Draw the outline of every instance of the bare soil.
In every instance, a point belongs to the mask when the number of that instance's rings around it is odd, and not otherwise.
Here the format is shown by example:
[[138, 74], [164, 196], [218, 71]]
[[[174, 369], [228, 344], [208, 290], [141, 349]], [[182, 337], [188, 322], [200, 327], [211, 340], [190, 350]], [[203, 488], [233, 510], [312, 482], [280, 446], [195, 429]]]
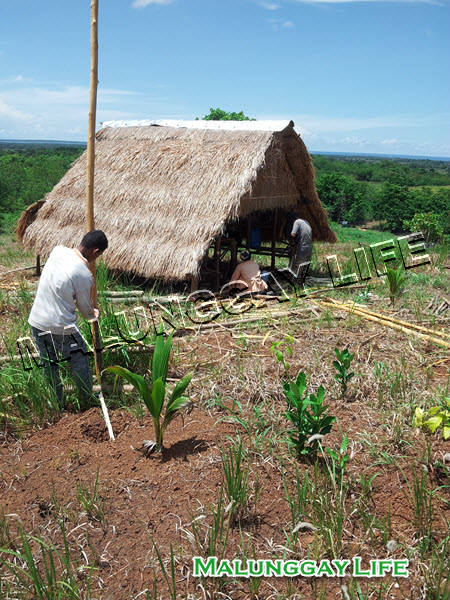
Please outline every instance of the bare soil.
[[[440, 349], [415, 340], [411, 346], [401, 335], [338, 312], [328, 325], [313, 318], [306, 322], [298, 318], [271, 323], [270, 329], [223, 330], [178, 340], [171, 372], [174, 377], [196, 368], [191, 390], [195, 408], [168, 428], [163, 454], [145, 457], [141, 442], [152, 439], [153, 429], [150, 417], [138, 418], [126, 409], [110, 411], [116, 440], [110, 442], [99, 407], [80, 414], [65, 414], [58, 422], [43, 430], [30, 432], [21, 440], [6, 439], [0, 448], [0, 505], [12, 521], [19, 519], [26, 531], [39, 532], [58, 543], [57, 518], [63, 518], [73, 553], [83, 562], [83, 553], [96, 564], [95, 599], [108, 600], [143, 598], [156, 577], [160, 598], [170, 598], [153, 540], [168, 569], [171, 543], [175, 552], [177, 598], [230, 598], [234, 600], [280, 598], [341, 598], [340, 584], [349, 582], [336, 579], [266, 578], [253, 596], [247, 580], [194, 581], [190, 572], [192, 568], [191, 520], [205, 514], [205, 523], [211, 525], [210, 507], [217, 505], [223, 480], [220, 447], [230, 445], [238, 430], [249, 449], [250, 490], [263, 486], [254, 510], [229, 535], [225, 556], [231, 559], [242, 555], [242, 546], [251, 542], [257, 558], [305, 558], [320, 545], [315, 532], [301, 530], [296, 548], [287, 548], [285, 532], [293, 529], [282, 480], [295, 483], [297, 463], [301, 479], [314, 466], [293, 459], [282, 436], [288, 424], [283, 417], [272, 434], [275, 450], [264, 443], [257, 451], [241, 426], [228, 422], [226, 411], [210, 401], [216, 397], [242, 417], [233, 401], [241, 402], [245, 418], [264, 400], [268, 423], [287, 410], [281, 388], [281, 372], [270, 352], [270, 344], [289, 333], [294, 337], [291, 372], [307, 371], [312, 391], [324, 384], [331, 412], [340, 422], [325, 439], [328, 446], [338, 449], [342, 436], [339, 429], [351, 439], [347, 475], [350, 484], [345, 502], [349, 508], [343, 533], [342, 558], [360, 555], [366, 561], [389, 556], [379, 528], [370, 536], [363, 526], [362, 512], [367, 509], [380, 520], [391, 518], [389, 537], [399, 544], [391, 558], [412, 557], [409, 578], [397, 581], [388, 576], [383, 579], [359, 580], [362, 590], [385, 584], [381, 598], [423, 598], [423, 564], [413, 549], [419, 544], [409, 488], [413, 469], [427, 468], [429, 489], [443, 486], [439, 497], [434, 500], [434, 529], [436, 540], [443, 539], [450, 517], [450, 481], [438, 464], [450, 449], [450, 443], [411, 428], [411, 412], [392, 411], [385, 396], [390, 383], [374, 379], [374, 363], [384, 361], [404, 376], [404, 404], [422, 396], [427, 390], [448, 385], [450, 366]], [[345, 399], [341, 398], [331, 367], [335, 347], [348, 346], [355, 354], [356, 376]], [[77, 498], [77, 483], [92, 489], [97, 475], [100, 488], [98, 503], [104, 513], [104, 519], [85, 513]], [[373, 478], [369, 506], [351, 510], [361, 493], [360, 473]], [[392, 458], [383, 463], [383, 451]]]

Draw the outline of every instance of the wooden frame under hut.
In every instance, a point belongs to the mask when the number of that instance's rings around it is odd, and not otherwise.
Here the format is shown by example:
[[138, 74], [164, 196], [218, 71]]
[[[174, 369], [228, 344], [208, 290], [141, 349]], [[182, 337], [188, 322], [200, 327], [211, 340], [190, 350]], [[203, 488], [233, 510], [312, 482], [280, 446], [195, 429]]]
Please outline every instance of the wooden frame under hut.
[[[239, 247], [259, 248], [258, 254], [269, 253], [273, 267], [285, 244], [279, 244], [280, 230], [292, 210], [311, 224], [314, 240], [334, 242], [336, 238], [315, 190], [313, 166], [306, 147], [291, 122], [246, 121], [242, 122], [194, 121], [186, 122], [156, 121], [131, 123], [111, 122], [96, 134], [95, 224], [108, 235], [109, 245], [103, 259], [109, 268], [166, 281], [191, 280], [191, 289], [196, 289], [199, 279], [204, 286], [209, 274], [213, 288], [221, 284], [221, 261], [226, 250], [231, 253], [230, 268], [234, 267]], [[17, 229], [20, 240], [38, 255], [46, 256], [58, 244], [72, 246], [77, 244], [85, 228], [85, 209], [87, 154], [84, 153], [38, 207], [34, 205], [23, 213]], [[208, 259], [208, 250], [214, 243], [214, 255]]]

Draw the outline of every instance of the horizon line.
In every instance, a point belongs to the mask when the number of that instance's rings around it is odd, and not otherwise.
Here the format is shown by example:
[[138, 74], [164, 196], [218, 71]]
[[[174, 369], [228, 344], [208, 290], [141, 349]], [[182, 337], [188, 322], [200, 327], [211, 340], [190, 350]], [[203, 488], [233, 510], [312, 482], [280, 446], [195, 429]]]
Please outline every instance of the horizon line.
[[[370, 153], [346, 151], [320, 150], [308, 150], [309, 153], [318, 155], [325, 154], [348, 156], [384, 157], [399, 158], [407, 158], [416, 159], [445, 160], [450, 161], [450, 156], [403, 154]], [[16, 139], [9, 138], [5, 139], [0, 139], [0, 144], [14, 143], [18, 144], [22, 143], [51, 144], [61, 143], [87, 146], [87, 141], [73, 140], [57, 140], [35, 139]]]

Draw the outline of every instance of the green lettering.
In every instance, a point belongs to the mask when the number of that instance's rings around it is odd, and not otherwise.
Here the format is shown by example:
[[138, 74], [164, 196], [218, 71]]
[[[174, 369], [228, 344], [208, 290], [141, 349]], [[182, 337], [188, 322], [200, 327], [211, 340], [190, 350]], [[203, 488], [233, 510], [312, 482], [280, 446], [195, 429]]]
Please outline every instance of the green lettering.
[[316, 571], [317, 565], [316, 561], [309, 560], [305, 560], [300, 563], [300, 571], [303, 576], [310, 577], [315, 575]]
[[247, 564], [248, 572], [250, 577], [260, 577], [263, 575], [264, 569], [264, 562], [266, 561], [260, 560], [249, 559], [247, 560]]
[[223, 559], [220, 563], [218, 568], [216, 574], [217, 577], [221, 577], [223, 575], [227, 575], [231, 577], [234, 576], [234, 572], [229, 560], [227, 559]]
[[214, 577], [216, 569], [217, 561], [217, 557], [209, 557], [205, 563], [202, 557], [194, 556], [193, 559], [193, 577], [210, 576]]
[[331, 566], [330, 561], [326, 559], [321, 561], [318, 567], [316, 574], [317, 577], [320, 577], [325, 574], [329, 577], [335, 577], [335, 574]]
[[409, 575], [407, 568], [409, 564], [409, 560], [407, 559], [398, 559], [392, 561], [393, 565], [393, 569], [392, 574], [395, 577], [408, 577]]
[[347, 559], [343, 560], [337, 559], [331, 561], [337, 571], [337, 576], [341, 577], [345, 576], [345, 572], [351, 561]]
[[283, 576], [282, 570], [283, 566], [283, 561], [279, 559], [278, 559], [274, 561], [268, 559], [265, 563], [265, 575], [268, 576], [274, 575], [277, 576]]
[[242, 561], [239, 559], [235, 559], [231, 562], [233, 562], [234, 570], [234, 576], [237, 577], [249, 577], [248, 569], [245, 569], [241, 570], [242, 568]]
[[294, 561], [286, 561], [284, 564], [284, 575], [291, 577], [297, 576], [299, 573], [299, 565], [298, 561], [292, 560]]
[[370, 577], [372, 576], [370, 571], [369, 570], [363, 571], [361, 567], [361, 557], [356, 556], [354, 557], [353, 558], [353, 575], [359, 577]]

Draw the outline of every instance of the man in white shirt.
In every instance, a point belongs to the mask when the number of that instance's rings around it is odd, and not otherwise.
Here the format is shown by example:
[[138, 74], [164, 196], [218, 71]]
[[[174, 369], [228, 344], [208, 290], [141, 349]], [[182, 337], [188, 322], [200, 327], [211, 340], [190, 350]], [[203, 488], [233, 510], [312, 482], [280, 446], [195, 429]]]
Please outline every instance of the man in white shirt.
[[45, 372], [52, 385], [61, 407], [63, 403], [63, 391], [59, 373], [58, 362], [69, 360], [79, 394], [80, 404], [88, 402], [92, 395], [92, 375], [89, 367], [88, 352], [84, 341], [76, 325], [76, 307], [86, 320], [98, 319], [99, 311], [92, 305], [91, 294], [93, 279], [88, 265], [97, 259], [109, 245], [106, 236], [101, 230], [92, 230], [85, 235], [77, 249], [58, 246], [53, 249], [43, 269], [35, 299], [28, 320], [32, 328], [33, 337], [38, 348]]

